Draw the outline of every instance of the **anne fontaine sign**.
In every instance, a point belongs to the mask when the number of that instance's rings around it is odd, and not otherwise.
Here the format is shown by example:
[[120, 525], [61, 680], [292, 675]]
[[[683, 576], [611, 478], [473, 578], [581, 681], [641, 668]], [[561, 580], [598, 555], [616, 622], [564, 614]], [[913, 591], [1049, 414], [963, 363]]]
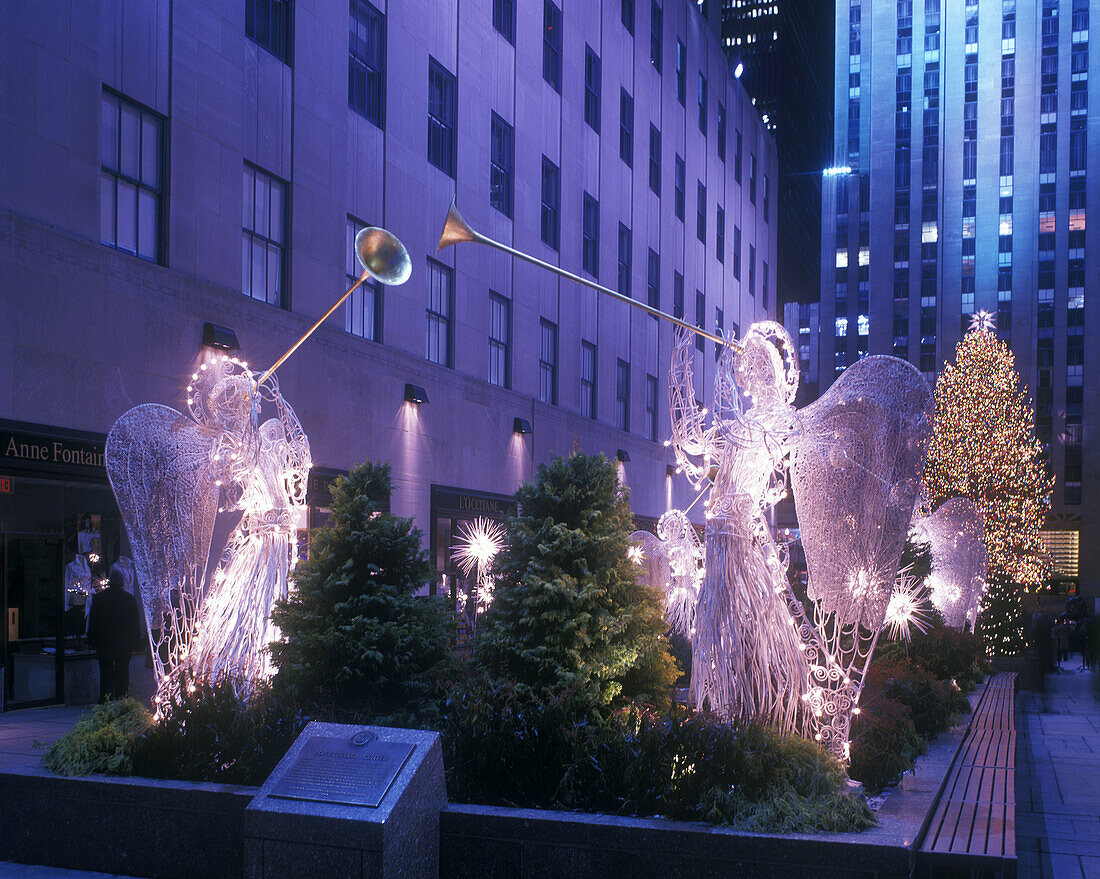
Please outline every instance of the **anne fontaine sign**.
[[5, 469], [59, 471], [104, 477], [104, 451], [105, 439], [95, 434], [28, 425], [0, 420], [0, 467]]

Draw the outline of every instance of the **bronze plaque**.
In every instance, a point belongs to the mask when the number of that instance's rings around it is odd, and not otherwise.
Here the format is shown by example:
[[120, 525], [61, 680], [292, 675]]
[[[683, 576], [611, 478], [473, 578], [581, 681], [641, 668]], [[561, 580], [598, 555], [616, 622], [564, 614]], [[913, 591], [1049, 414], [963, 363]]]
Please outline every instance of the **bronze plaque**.
[[414, 745], [402, 742], [386, 742], [374, 740], [369, 733], [360, 733], [348, 739], [314, 736], [307, 740], [292, 764], [270, 791], [269, 796], [281, 798], [371, 807], [378, 806], [414, 749]]

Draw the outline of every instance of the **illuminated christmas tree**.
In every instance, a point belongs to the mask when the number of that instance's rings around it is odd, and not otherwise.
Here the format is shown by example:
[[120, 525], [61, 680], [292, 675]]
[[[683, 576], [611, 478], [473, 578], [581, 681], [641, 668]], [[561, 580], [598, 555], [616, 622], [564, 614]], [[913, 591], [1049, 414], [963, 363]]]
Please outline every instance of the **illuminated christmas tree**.
[[936, 423], [923, 480], [932, 509], [951, 497], [964, 496], [972, 499], [982, 512], [989, 558], [988, 591], [983, 601], [980, 624], [989, 650], [996, 655], [1016, 654], [1023, 646], [1021, 589], [1035, 591], [1048, 573], [1038, 532], [1049, 509], [1053, 482], [1044, 463], [1042, 446], [1033, 432], [1034, 410], [1015, 368], [1012, 351], [981, 323], [976, 323], [956, 347], [956, 363], [946, 365], [935, 386]]

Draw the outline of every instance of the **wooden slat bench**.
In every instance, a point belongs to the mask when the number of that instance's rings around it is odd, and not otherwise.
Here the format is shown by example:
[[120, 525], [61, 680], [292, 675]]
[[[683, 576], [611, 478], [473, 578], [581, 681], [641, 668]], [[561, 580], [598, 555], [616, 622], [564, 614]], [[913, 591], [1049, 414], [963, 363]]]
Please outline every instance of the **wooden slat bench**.
[[1015, 770], [1016, 732], [1014, 722], [1015, 673], [999, 673], [988, 680], [944, 782], [918, 852], [916, 874], [942, 876], [955, 869], [967, 875], [984, 874], [1012, 879], [1016, 874], [1015, 825]]

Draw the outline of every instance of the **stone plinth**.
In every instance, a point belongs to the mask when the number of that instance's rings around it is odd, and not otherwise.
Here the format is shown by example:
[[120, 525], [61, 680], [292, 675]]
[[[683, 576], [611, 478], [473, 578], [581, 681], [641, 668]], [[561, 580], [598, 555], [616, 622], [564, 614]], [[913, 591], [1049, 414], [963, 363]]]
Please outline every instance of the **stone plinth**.
[[[250, 879], [278, 879], [307, 876], [325, 879], [432, 879], [439, 876], [439, 838], [440, 812], [446, 800], [440, 739], [437, 733], [410, 730], [313, 723], [306, 728], [246, 810], [244, 825], [244, 875]], [[379, 743], [406, 743], [413, 748], [376, 807], [321, 801], [324, 793], [317, 793], [318, 800], [284, 798], [279, 794], [295, 791], [290, 782], [303, 776], [306, 763], [316, 768], [318, 747], [308, 742], [318, 738], [332, 740], [334, 754], [359, 733], [361, 739], [375, 737]], [[337, 789], [334, 783], [332, 799], [348, 798]]]

